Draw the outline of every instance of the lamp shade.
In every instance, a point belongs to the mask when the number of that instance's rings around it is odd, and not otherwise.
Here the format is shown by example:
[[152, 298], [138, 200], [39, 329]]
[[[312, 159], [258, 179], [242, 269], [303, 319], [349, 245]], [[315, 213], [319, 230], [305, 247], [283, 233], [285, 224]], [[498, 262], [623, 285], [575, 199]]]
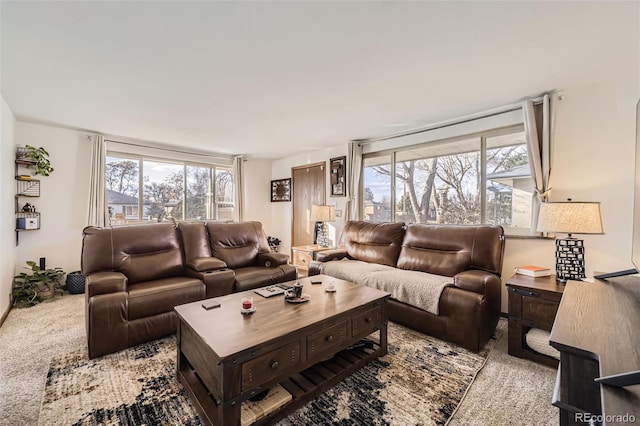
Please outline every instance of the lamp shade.
[[335, 210], [334, 206], [324, 205], [312, 205], [310, 219], [313, 222], [333, 222], [335, 219]]
[[547, 202], [541, 203], [537, 227], [537, 232], [553, 232], [573, 234], [603, 234], [602, 222], [599, 202], [577, 202], [567, 201], [565, 202]]

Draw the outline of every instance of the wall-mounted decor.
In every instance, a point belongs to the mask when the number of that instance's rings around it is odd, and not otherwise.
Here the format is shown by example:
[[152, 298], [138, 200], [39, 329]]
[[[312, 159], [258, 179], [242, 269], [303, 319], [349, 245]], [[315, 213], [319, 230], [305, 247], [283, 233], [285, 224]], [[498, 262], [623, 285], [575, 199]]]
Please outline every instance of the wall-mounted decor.
[[287, 202], [291, 201], [291, 186], [292, 178], [285, 178], [287, 179], [271, 180], [271, 202]]
[[329, 167], [330, 174], [331, 196], [346, 196], [346, 156], [339, 157], [330, 159], [330, 169]]

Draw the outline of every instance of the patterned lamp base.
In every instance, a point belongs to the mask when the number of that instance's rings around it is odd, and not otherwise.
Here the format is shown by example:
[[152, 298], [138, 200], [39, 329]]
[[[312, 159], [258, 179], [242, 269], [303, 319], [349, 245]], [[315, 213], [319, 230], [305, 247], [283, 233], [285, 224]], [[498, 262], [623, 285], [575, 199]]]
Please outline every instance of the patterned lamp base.
[[566, 238], [564, 239], [556, 239], [556, 273], [557, 279], [561, 281], [574, 280], [580, 280], [586, 277], [585, 273], [584, 252], [584, 247], [583, 240], [572, 238]]
[[327, 226], [325, 222], [319, 222], [318, 232], [317, 237], [317, 244], [322, 247], [328, 247], [329, 245], [329, 239]]

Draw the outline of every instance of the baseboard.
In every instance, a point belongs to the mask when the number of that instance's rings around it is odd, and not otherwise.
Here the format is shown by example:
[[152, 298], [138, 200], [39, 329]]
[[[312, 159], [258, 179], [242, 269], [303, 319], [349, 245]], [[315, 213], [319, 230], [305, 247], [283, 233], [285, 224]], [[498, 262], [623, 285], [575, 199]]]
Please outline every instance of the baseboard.
[[6, 310], [3, 314], [1, 318], [0, 319], [0, 327], [2, 326], [10, 311], [13, 305], [9, 304]]

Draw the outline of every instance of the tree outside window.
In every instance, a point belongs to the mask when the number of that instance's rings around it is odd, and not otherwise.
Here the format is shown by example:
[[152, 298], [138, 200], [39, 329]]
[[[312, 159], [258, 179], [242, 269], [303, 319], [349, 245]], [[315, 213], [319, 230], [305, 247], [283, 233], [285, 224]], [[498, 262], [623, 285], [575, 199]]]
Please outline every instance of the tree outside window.
[[[110, 212], [126, 211], [126, 224], [142, 221], [160, 221], [171, 218], [178, 220], [188, 219], [214, 219], [218, 217], [219, 203], [215, 199], [223, 199], [224, 217], [233, 218], [233, 175], [231, 169], [217, 166], [211, 167], [163, 161], [107, 156], [105, 180], [107, 191], [108, 207]], [[138, 190], [142, 181], [142, 191]]]
[[[531, 178], [527, 150], [523, 131], [518, 130], [495, 136], [483, 135], [467, 139], [428, 144], [396, 151], [389, 155], [365, 157], [363, 163], [363, 219], [375, 221], [395, 220], [411, 223], [468, 224], [492, 224], [501, 225], [508, 229], [528, 232], [530, 227], [533, 182]], [[386, 215], [372, 214], [392, 194], [394, 206]], [[393, 168], [391, 159], [395, 159], [395, 168]], [[395, 186], [391, 190], [392, 179]]]

